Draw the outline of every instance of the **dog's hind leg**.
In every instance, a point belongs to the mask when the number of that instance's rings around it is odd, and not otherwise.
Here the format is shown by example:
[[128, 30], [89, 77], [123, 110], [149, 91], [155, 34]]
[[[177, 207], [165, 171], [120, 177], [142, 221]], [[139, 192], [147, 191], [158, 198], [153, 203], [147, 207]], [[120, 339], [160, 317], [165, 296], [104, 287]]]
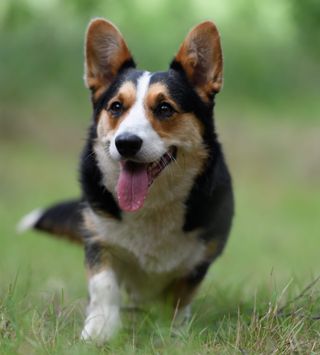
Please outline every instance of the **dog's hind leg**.
[[121, 325], [120, 314], [120, 292], [117, 277], [112, 267], [107, 258], [103, 255], [102, 250], [99, 244], [94, 243], [85, 245], [86, 256], [89, 278], [88, 282], [89, 296], [89, 304], [87, 308], [87, 314], [83, 330], [82, 329], [81, 338], [86, 341], [93, 341], [99, 344], [103, 343], [110, 339]]

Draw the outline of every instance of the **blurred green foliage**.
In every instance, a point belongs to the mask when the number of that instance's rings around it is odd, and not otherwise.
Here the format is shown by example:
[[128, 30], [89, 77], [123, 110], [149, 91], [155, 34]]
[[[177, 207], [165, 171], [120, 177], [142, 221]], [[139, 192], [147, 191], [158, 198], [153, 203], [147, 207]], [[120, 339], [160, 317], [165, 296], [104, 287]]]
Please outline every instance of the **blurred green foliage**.
[[2, 0], [0, 6], [0, 79], [2, 84], [0, 88], [1, 121], [2, 126], [21, 116], [21, 109], [28, 113], [42, 107], [59, 115], [59, 107], [70, 111], [69, 117], [78, 117], [84, 113], [89, 114], [87, 95], [82, 83], [84, 34], [88, 22], [92, 17], [99, 16], [112, 20], [123, 33], [140, 67], [152, 70], [165, 70], [188, 30], [197, 23], [209, 18], [217, 23], [221, 33], [225, 56], [225, 83], [223, 99], [227, 106], [258, 106], [271, 112], [271, 117], [276, 116], [273, 111], [290, 108], [288, 115], [294, 114], [304, 119], [316, 118], [320, 110], [318, 100], [320, 45], [319, 19], [320, 3], [316, 0], [288, 0], [263, 2], [256, 0], [229, 0], [223, 1], [199, 0], [156, 1], [138, 0], [98, 0], [94, 1], [78, 0]]
[[292, 5], [293, 13], [293, 19], [296, 23], [298, 33], [301, 37], [302, 42], [309, 54], [313, 54], [319, 58], [320, 50], [320, 7], [319, 1], [315, 0], [308, 0], [302, 1], [296, 0], [292, 0], [293, 6]]

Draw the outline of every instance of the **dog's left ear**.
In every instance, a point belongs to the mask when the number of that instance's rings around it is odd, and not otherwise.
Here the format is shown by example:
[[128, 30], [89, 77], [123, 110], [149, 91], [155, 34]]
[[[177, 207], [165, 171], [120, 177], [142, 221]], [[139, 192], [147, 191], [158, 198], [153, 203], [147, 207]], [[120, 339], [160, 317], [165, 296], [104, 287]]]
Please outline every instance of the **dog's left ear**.
[[87, 87], [91, 89], [93, 102], [95, 102], [100, 96], [109, 86], [115, 78], [121, 69], [129, 67], [135, 67], [135, 65], [131, 54], [120, 32], [112, 23], [100, 18], [98, 18], [91, 21], [87, 30], [85, 45], [85, 82]]
[[213, 22], [206, 21], [193, 28], [189, 33], [182, 44], [176, 56], [171, 64], [171, 69], [183, 69], [188, 79], [202, 98], [207, 100], [212, 98], [215, 93], [219, 92], [222, 86], [223, 78], [223, 63], [219, 32]]

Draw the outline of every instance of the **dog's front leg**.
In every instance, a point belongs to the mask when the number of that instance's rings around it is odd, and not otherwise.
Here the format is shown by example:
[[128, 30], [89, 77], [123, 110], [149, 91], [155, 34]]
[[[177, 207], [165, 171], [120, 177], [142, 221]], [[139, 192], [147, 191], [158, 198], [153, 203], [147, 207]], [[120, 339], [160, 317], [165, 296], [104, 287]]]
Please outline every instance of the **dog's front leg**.
[[102, 253], [99, 246], [95, 245], [86, 245], [86, 261], [88, 266], [89, 276], [88, 284], [89, 294], [89, 304], [87, 308], [87, 314], [83, 330], [80, 337], [84, 340], [91, 340], [99, 344], [101, 344], [108, 340], [117, 331], [121, 324], [120, 315], [120, 292], [117, 278], [115, 272], [105, 258], [101, 258]]

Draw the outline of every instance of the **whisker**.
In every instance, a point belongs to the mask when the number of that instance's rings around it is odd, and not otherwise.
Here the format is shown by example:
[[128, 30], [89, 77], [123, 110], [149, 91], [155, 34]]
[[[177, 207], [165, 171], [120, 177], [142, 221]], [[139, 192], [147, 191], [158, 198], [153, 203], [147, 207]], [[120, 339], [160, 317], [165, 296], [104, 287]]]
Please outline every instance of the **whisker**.
[[91, 151], [93, 152], [91, 152], [84, 157], [84, 161], [85, 161], [95, 155], [95, 152]]
[[173, 163], [176, 164], [177, 168], [178, 167], [181, 171], [182, 169], [176, 158], [176, 156], [175, 158], [171, 152], [168, 152], [169, 155]]

